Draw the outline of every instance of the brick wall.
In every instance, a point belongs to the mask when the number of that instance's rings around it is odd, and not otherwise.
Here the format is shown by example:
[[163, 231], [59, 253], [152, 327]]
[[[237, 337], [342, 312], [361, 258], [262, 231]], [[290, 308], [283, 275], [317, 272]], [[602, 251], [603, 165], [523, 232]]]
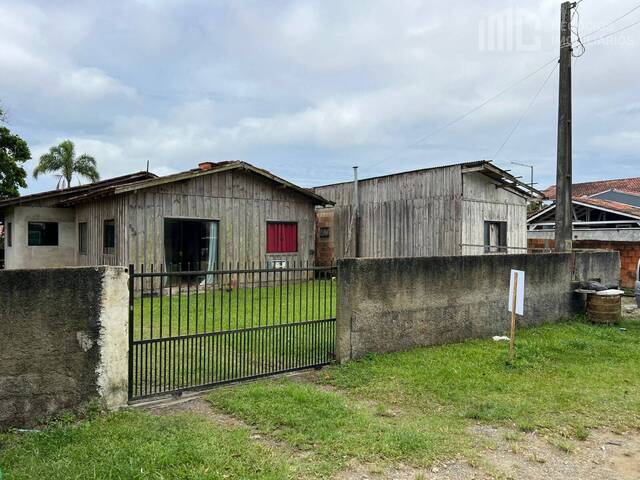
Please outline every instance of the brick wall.
[[[316, 211], [316, 266], [329, 266], [335, 264], [334, 247], [334, 233], [333, 224], [334, 210], [330, 208]], [[320, 235], [321, 229], [324, 229], [328, 227], [328, 236], [322, 237]]]
[[[634, 288], [636, 279], [636, 269], [640, 255], [640, 243], [634, 242], [617, 242], [590, 240], [574, 240], [573, 244], [574, 248], [581, 249], [600, 249], [620, 252], [621, 273], [620, 271], [621, 286], [628, 288]], [[554, 248], [554, 240], [534, 239], [528, 239], [528, 247], [533, 248], [545, 248], [543, 247]]]

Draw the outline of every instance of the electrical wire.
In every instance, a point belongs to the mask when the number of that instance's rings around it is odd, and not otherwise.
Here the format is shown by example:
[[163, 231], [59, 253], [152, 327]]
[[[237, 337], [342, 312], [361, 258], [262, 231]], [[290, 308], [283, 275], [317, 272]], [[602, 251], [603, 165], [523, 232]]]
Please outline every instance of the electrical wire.
[[640, 4], [638, 4], [630, 10], [625, 13], [621, 16], [611, 21], [605, 25], [596, 29], [596, 30], [590, 32], [582, 36], [583, 39], [593, 35], [607, 28], [620, 20], [621, 20], [640, 8]]
[[[432, 137], [463, 120], [513, 88], [536, 74], [552, 63], [558, 61], [557, 57], [543, 65], [531, 73], [521, 78], [478, 105], [469, 110], [462, 115], [421, 137], [412, 143], [401, 148], [379, 161], [370, 165], [369, 168], [373, 168], [396, 157], [397, 154], [403, 151], [417, 146]], [[621, 32], [640, 24], [640, 20], [624, 27], [593, 39], [583, 40], [597, 33], [616, 23], [626, 17], [640, 8], [640, 4], [601, 27], [584, 35], [580, 35], [579, 30], [580, 16], [577, 7], [584, 0], [578, 0], [574, 7], [576, 7], [572, 16], [576, 16], [576, 26], [572, 28], [572, 33], [577, 36], [576, 40], [571, 42], [571, 45], [578, 45], [580, 48], [580, 53], [576, 55], [572, 54], [575, 59], [574, 62], [585, 53], [586, 49], [585, 45], [593, 43]], [[556, 65], [544, 82], [541, 88], [534, 97], [532, 102], [523, 115], [516, 124], [494, 156], [497, 156], [519, 126], [523, 118], [524, 118], [557, 67]]]
[[616, 34], [629, 29], [639, 24], [640, 24], [640, 20], [637, 21], [624, 27], [604, 35], [600, 36], [596, 38], [584, 41], [584, 45], [590, 44], [609, 37]]
[[532, 77], [551, 64], [558, 61], [558, 57], [555, 57], [530, 73], [517, 80], [496, 94], [472, 108], [462, 115], [421, 137], [412, 143], [401, 148], [379, 161], [368, 166], [369, 168], [373, 168], [394, 158], [400, 152], [419, 145], [428, 139], [463, 120], [512, 89], [516, 86]]
[[549, 73], [540, 87], [535, 94], [525, 110], [519, 118], [505, 139], [495, 153], [492, 158], [494, 161], [500, 153], [511, 138], [531, 109], [549, 81], [551, 77], [559, 65], [556, 63], [553, 68]]
[[[578, 58], [585, 54], [586, 48], [583, 43], [580, 36], [579, 30], [580, 20], [580, 16], [579, 12], [578, 7], [582, 0], [574, 4], [574, 7], [571, 18], [572, 20], [571, 32], [576, 36], [576, 41], [571, 41], [572, 45], [577, 42], [580, 50], [580, 54], [575, 54], [572, 48], [571, 54], [574, 58]], [[573, 22], [574, 16], [576, 20], [575, 25]]]

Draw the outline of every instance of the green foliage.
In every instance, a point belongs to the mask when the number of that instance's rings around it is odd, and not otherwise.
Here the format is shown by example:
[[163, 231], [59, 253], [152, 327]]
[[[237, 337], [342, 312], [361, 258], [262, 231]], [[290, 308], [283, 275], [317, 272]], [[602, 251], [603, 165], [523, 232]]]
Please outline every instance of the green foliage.
[[211, 479], [232, 478], [255, 479], [281, 479], [292, 478], [292, 468], [284, 458], [252, 443], [247, 429], [223, 427], [193, 415], [157, 416], [137, 411], [124, 411], [79, 423], [61, 421], [51, 425], [40, 433], [0, 435], [0, 467], [11, 480], [45, 478], [51, 480], [76, 478], [125, 479]]
[[66, 140], [56, 146], [51, 147], [48, 153], [44, 154], [40, 157], [39, 162], [33, 172], [33, 176], [37, 179], [42, 174], [59, 172], [60, 180], [58, 184], [59, 187], [70, 187], [74, 175], [86, 178], [93, 182], [99, 180], [99, 174], [96, 167], [96, 162], [94, 158], [85, 154], [76, 157], [74, 142]]
[[[11, 198], [19, 196], [19, 188], [26, 188], [26, 172], [21, 165], [32, 157], [27, 144], [23, 139], [16, 135], [12, 134], [8, 128], [0, 126], [0, 199], [5, 198]], [[0, 119], [2, 113], [0, 110]]]

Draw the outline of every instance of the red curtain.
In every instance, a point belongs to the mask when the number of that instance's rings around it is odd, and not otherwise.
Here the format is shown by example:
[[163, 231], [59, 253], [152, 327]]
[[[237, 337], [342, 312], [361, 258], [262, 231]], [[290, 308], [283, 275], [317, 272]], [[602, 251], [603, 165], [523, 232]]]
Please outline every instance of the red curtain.
[[285, 222], [287, 223], [273, 222], [267, 223], [267, 253], [288, 253], [297, 252], [298, 248], [297, 241], [297, 223]]

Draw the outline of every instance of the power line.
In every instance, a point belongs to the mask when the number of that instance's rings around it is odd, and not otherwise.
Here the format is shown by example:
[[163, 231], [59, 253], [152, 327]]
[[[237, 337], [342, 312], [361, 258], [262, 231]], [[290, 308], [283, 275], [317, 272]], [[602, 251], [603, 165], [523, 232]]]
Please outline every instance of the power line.
[[616, 18], [605, 25], [599, 28], [584, 35], [583, 34], [583, 38], [589, 37], [590, 36], [603, 30], [629, 15], [640, 8], [640, 4], [639, 4], [621, 16]]
[[591, 40], [583, 41], [584, 45], [596, 42], [600, 40], [604, 39], [621, 32], [629, 29], [639, 24], [640, 24], [640, 20], [637, 21], [624, 27], [614, 31]]
[[537, 91], [530, 102], [525, 110], [519, 118], [503, 142], [493, 156], [494, 161], [498, 155], [502, 150], [511, 138], [512, 136], [519, 127], [521, 123], [533, 106], [535, 102], [545, 87], [558, 66], [557, 62], [547, 76], [541, 86]]
[[400, 152], [419, 145], [426, 140], [461, 121], [482, 108], [494, 100], [498, 98], [516, 86], [532, 77], [552, 63], [557, 62], [559, 58], [555, 57], [532, 72], [517, 80], [496, 94], [469, 110], [465, 113], [442, 126], [419, 138], [416, 141], [397, 150], [390, 155], [375, 163], [368, 166], [369, 168], [373, 168], [395, 157]]

